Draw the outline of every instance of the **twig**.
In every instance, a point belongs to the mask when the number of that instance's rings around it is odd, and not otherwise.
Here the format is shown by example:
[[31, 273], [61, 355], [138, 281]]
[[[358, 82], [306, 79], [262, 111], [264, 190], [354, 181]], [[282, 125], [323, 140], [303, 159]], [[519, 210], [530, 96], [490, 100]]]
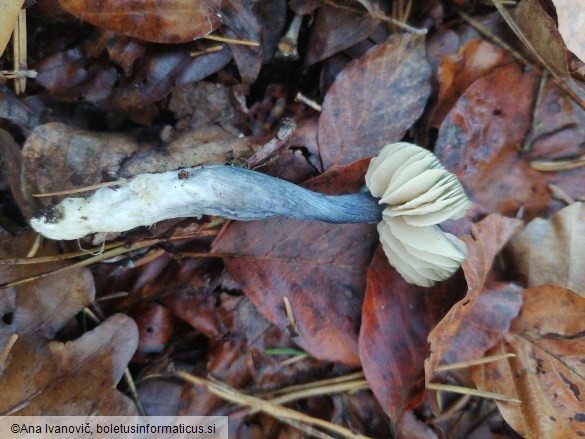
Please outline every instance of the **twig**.
[[430, 383], [426, 385], [427, 390], [445, 391], [462, 394], [467, 394], [495, 400], [500, 401], [517, 403], [521, 403], [520, 400], [503, 395], [497, 393], [470, 388], [452, 385], [443, 384]]
[[250, 168], [254, 168], [257, 167], [264, 162], [270, 157], [277, 154], [280, 151], [296, 130], [296, 123], [293, 119], [287, 118], [282, 118], [279, 124], [279, 128], [276, 136], [263, 146], [250, 157], [247, 159], [247, 163]]
[[223, 37], [212, 35], [207, 35], [200, 38], [204, 39], [220, 42], [231, 44], [251, 46], [255, 46], [253, 47], [259, 46], [259, 43], [254, 41], [246, 40], [233, 39], [231, 38]]
[[305, 96], [299, 92], [298, 92], [294, 99], [296, 102], [300, 102], [319, 112], [323, 111], [322, 110], [322, 106], [313, 100]]
[[441, 372], [454, 370], [476, 366], [509, 358], [517, 356], [512, 353], [504, 353], [506, 354], [501, 354], [483, 357], [478, 359], [453, 363], [437, 367], [433, 372]]
[[254, 409], [270, 415], [280, 420], [290, 420], [303, 422], [307, 424], [317, 426], [351, 439], [368, 439], [363, 435], [354, 433], [350, 430], [344, 427], [313, 417], [304, 414], [286, 407], [248, 395], [243, 394], [232, 388], [223, 384], [218, 384], [202, 378], [194, 376], [182, 371], [177, 372], [178, 377], [194, 385], [206, 387], [205, 388], [211, 393], [221, 398], [234, 403], [247, 406]]
[[[27, 38], [26, 15], [26, 10], [21, 8], [13, 32], [13, 52], [14, 72], [27, 71]], [[26, 88], [27, 76], [25, 75], [19, 75], [14, 78], [15, 93], [18, 94], [24, 93]]]

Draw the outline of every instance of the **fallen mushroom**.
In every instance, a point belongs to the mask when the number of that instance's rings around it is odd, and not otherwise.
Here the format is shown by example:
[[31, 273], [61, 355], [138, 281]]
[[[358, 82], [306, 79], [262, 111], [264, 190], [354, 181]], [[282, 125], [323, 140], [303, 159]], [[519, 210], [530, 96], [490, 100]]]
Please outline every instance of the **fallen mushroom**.
[[408, 282], [428, 287], [435, 281], [445, 279], [455, 272], [465, 257], [465, 247], [457, 238], [442, 231], [436, 224], [446, 219], [461, 216], [469, 203], [456, 177], [443, 168], [434, 155], [420, 147], [405, 143], [396, 143], [385, 147], [377, 158], [372, 159], [366, 177], [366, 184], [371, 192], [363, 191], [351, 195], [329, 196], [310, 191], [292, 183], [249, 170], [223, 165], [204, 166], [157, 174], [143, 174], [115, 188], [101, 188], [88, 198], [67, 198], [57, 205], [48, 207], [31, 220], [31, 226], [38, 232], [51, 239], [77, 239], [96, 232], [123, 232], [139, 226], [148, 226], [164, 219], [213, 215], [244, 221], [265, 218], [280, 215], [299, 220], [314, 220], [335, 223], [377, 223], [383, 247], [390, 262]]
[[461, 185], [454, 174], [447, 171], [433, 154], [418, 146], [403, 142], [385, 146], [378, 156], [372, 159], [365, 177], [367, 185], [373, 195], [380, 198], [380, 203], [386, 205], [382, 220], [378, 225], [378, 230], [384, 251], [389, 261], [407, 282], [422, 286], [432, 286], [434, 282], [449, 278], [459, 267], [466, 255], [465, 245], [457, 237], [441, 230], [436, 224], [449, 219], [457, 219], [463, 216], [470, 203]]

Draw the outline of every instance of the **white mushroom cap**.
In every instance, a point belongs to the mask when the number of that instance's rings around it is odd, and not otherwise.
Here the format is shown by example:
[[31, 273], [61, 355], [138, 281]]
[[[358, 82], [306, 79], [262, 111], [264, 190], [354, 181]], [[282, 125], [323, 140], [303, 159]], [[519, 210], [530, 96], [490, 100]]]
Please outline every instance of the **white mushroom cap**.
[[446, 279], [458, 270], [461, 262], [465, 259], [466, 251], [465, 244], [453, 235], [443, 231], [437, 226], [418, 227], [407, 224], [402, 217], [390, 217], [378, 223], [378, 230], [384, 251], [389, 261], [397, 270], [407, 282], [426, 287], [432, 286], [434, 282]]
[[380, 198], [380, 204], [388, 204], [383, 213], [383, 221], [379, 223], [378, 228], [383, 248], [390, 262], [408, 282], [422, 286], [431, 286], [434, 282], [448, 278], [459, 268], [460, 264], [465, 258], [465, 244], [453, 235], [443, 232], [436, 224], [452, 218], [456, 219], [463, 216], [470, 203], [456, 176], [445, 169], [432, 153], [418, 146], [403, 141], [385, 146], [377, 157], [371, 160], [366, 176], [366, 184], [373, 195]]
[[373, 158], [366, 174], [366, 184], [373, 196], [381, 198], [380, 202], [388, 205], [383, 214], [388, 217], [403, 216], [406, 222], [412, 225], [421, 226], [437, 224], [448, 219], [457, 219], [463, 216], [470, 203], [463, 189], [456, 176], [444, 168], [432, 153], [418, 146], [404, 142], [386, 145], [377, 157]]

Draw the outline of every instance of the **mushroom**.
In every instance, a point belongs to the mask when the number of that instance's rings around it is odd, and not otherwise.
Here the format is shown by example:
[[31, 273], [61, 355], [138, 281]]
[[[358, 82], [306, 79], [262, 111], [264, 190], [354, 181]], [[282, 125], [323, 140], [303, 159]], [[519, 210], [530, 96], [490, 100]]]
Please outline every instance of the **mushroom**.
[[448, 219], [457, 219], [463, 216], [470, 203], [456, 176], [446, 170], [432, 153], [418, 146], [403, 141], [385, 146], [377, 157], [372, 159], [365, 177], [367, 186], [373, 195], [380, 198], [379, 203], [385, 205], [382, 221], [377, 225], [383, 249], [389, 261], [407, 282], [422, 286], [432, 286], [434, 282], [448, 278], [458, 269], [466, 254], [465, 244], [455, 236], [441, 230], [437, 224]]
[[366, 175], [366, 184], [372, 194], [364, 191], [349, 195], [329, 196], [308, 190], [289, 182], [246, 169], [222, 165], [204, 166], [156, 174], [142, 174], [115, 188], [101, 188], [88, 198], [67, 198], [57, 205], [48, 207], [31, 220], [31, 226], [38, 232], [51, 239], [78, 239], [92, 233], [103, 232], [123, 232], [139, 226], [151, 225], [164, 219], [213, 215], [244, 221], [265, 218], [280, 215], [299, 220], [314, 220], [335, 223], [377, 223], [381, 242], [389, 261], [408, 282], [426, 287], [453, 274], [465, 257], [465, 245], [453, 235], [443, 232], [436, 224], [445, 220], [462, 216], [469, 203], [461, 185], [453, 174], [445, 170], [433, 154], [417, 146], [406, 143], [396, 143], [384, 147], [378, 157], [372, 159]]

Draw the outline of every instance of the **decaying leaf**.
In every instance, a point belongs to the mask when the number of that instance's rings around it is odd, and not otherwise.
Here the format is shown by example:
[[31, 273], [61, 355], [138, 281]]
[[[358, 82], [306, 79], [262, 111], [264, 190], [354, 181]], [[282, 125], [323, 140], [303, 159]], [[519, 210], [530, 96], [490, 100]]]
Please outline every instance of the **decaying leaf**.
[[[365, 287], [365, 271], [379, 237], [372, 225], [336, 225], [313, 222], [298, 222], [280, 218], [245, 223], [233, 223], [214, 244], [213, 251], [229, 255], [224, 258], [228, 270], [241, 286], [248, 297], [267, 319], [282, 327], [290, 327], [296, 342], [303, 348], [318, 358], [341, 362], [353, 365], [359, 364], [357, 344], [361, 306]], [[357, 190], [363, 183], [363, 176], [367, 164], [365, 160], [346, 168], [334, 169], [309, 183], [308, 189], [330, 194]], [[290, 302], [295, 323], [290, 321], [285, 308], [285, 299]]]
[[324, 6], [319, 9], [315, 16], [315, 22], [312, 27], [312, 31], [308, 46], [308, 51], [305, 58], [305, 64], [310, 65], [314, 64], [356, 44], [368, 37], [375, 29], [379, 22], [366, 15], [362, 15], [355, 11], [351, 11], [346, 9], [330, 6]]
[[496, 402], [506, 421], [522, 436], [531, 439], [543, 438], [560, 439], [585, 436], [584, 422], [585, 418], [583, 396], [585, 392], [585, 322], [583, 318], [585, 311], [585, 299], [569, 290], [549, 285], [526, 289], [523, 294], [523, 304], [519, 315], [512, 321], [509, 331], [501, 342], [488, 353], [515, 353], [515, 357], [474, 368], [473, 379], [479, 388], [518, 398], [522, 404]]
[[28, 139], [23, 149], [24, 197], [28, 202], [33, 213], [38, 207], [38, 200], [31, 200], [31, 194], [48, 193], [73, 189], [128, 177], [143, 173], [162, 172], [188, 166], [210, 163], [223, 163], [250, 153], [251, 141], [248, 137], [241, 138], [222, 127], [211, 123], [194, 130], [185, 131], [166, 144], [156, 145], [156, 138], [152, 139], [149, 145], [127, 134], [117, 133], [96, 133], [57, 123], [51, 123], [37, 127]]
[[434, 370], [439, 365], [481, 358], [487, 350], [495, 345], [509, 328], [510, 321], [516, 316], [520, 308], [522, 290], [519, 286], [509, 283], [496, 282], [491, 279], [490, 272], [496, 256], [513, 234], [519, 229], [522, 222], [492, 214], [475, 225], [474, 238], [463, 238], [467, 246], [468, 256], [462, 266], [468, 285], [467, 295], [450, 309], [448, 313], [432, 331], [429, 336], [431, 347], [431, 354], [425, 365], [427, 382], [431, 379]]
[[[225, 0], [225, 4], [222, 12], [224, 25], [222, 32], [226, 38], [243, 40], [261, 43], [262, 28], [252, 10], [254, 2], [247, 0]], [[263, 50], [261, 46], [255, 46], [234, 44], [230, 44], [229, 46], [243, 82], [249, 84], [255, 81], [258, 76], [263, 59]]]
[[510, 241], [510, 248], [514, 257], [515, 264], [519, 272], [526, 280], [527, 286], [532, 287], [546, 284], [550, 284], [569, 289], [585, 297], [585, 270], [584, 261], [581, 255], [585, 244], [585, 205], [579, 202], [565, 208], [556, 213], [549, 219], [537, 218], [533, 220], [519, 233]]
[[[95, 293], [93, 278], [88, 269], [82, 268], [59, 273], [15, 286], [0, 288], [0, 350], [8, 338], [13, 334], [21, 336], [33, 335], [51, 338], [71, 320], [79, 312], [93, 301]], [[0, 264], [0, 283], [23, 280], [39, 274], [54, 271], [67, 265], [66, 261], [55, 261], [39, 264]], [[24, 233], [17, 237], [11, 237], [3, 231], [0, 238], [0, 258], [25, 257], [37, 237], [32, 233]], [[37, 256], [49, 256], [57, 253], [57, 247], [52, 243], [47, 243]]]
[[453, 281], [428, 289], [419, 287], [406, 283], [388, 263], [384, 253], [379, 247], [368, 270], [366, 294], [362, 311], [362, 321], [359, 340], [359, 353], [364, 372], [373, 392], [389, 417], [395, 421], [399, 419], [403, 412], [419, 405], [424, 397], [424, 360], [428, 354], [429, 346], [426, 340], [429, 332], [457, 298], [457, 287]]
[[111, 317], [92, 331], [85, 334], [76, 340], [65, 343], [54, 341], [49, 342], [37, 335], [20, 337], [10, 351], [6, 368], [0, 378], [0, 386], [3, 390], [0, 394], [0, 414], [5, 415], [11, 414], [26, 415], [120, 415], [136, 414], [134, 403], [115, 388], [136, 348], [138, 336], [135, 323], [128, 317], [118, 314]]
[[431, 115], [429, 123], [438, 128], [446, 115], [451, 109], [463, 92], [476, 80], [489, 73], [496, 68], [511, 62], [513, 58], [508, 53], [494, 45], [482, 40], [472, 40], [452, 55], [443, 57], [438, 72], [438, 77], [440, 84], [438, 101]]
[[538, 0], [522, 0], [514, 11], [514, 18], [515, 22], [525, 36], [541, 58], [545, 61], [552, 70], [554, 74], [564, 77], [568, 76], [567, 64], [565, 54], [565, 45], [552, 17], [547, 14]]
[[135, 143], [130, 136], [118, 134], [100, 133], [93, 133], [57, 123], [52, 123], [38, 126], [28, 139], [23, 149], [22, 166], [22, 171], [24, 175], [24, 196], [30, 201], [33, 194], [56, 192], [100, 183], [104, 177], [115, 180], [121, 163], [131, 155], [137, 148]]
[[[532, 114], [536, 89], [536, 76], [532, 73], [523, 71], [515, 64], [495, 69], [492, 73], [474, 82], [465, 92], [445, 119], [440, 129], [435, 152], [447, 169], [455, 173], [469, 193], [471, 199], [482, 206], [486, 212], [497, 212], [514, 217], [521, 207], [527, 220], [558, 209], [559, 203], [551, 197], [546, 183], [553, 182], [563, 188], [567, 187], [570, 194], [576, 197], [585, 178], [585, 169], [581, 168], [566, 172], [551, 174], [543, 174], [531, 168], [528, 163], [535, 158], [535, 153], [523, 148], [527, 143], [527, 136], [531, 128]], [[547, 100], [548, 105], [558, 107], [559, 101]], [[572, 128], [565, 124], [559, 124], [557, 129]], [[544, 149], [539, 149], [539, 156], [542, 157]], [[572, 150], [579, 147], [571, 142]], [[569, 144], [562, 148], [569, 151]], [[570, 105], [562, 108], [572, 109]]]
[[109, 0], [97, 2], [82, 0], [58, 0], [62, 7], [75, 16], [100, 28], [112, 30], [120, 33], [147, 41], [162, 43], [175, 43], [191, 41], [209, 34], [220, 25], [218, 16], [222, 0], [199, 0], [195, 1], [183, 0], [144, 1], [138, 2], [126, 0]]
[[430, 68], [425, 58], [423, 40], [416, 36], [397, 35], [390, 38], [384, 43], [373, 48], [362, 57], [349, 63], [338, 76], [325, 97], [319, 123], [318, 139], [324, 167], [347, 165], [359, 159], [377, 154], [383, 145], [400, 140], [406, 131], [421, 114], [430, 93]]

